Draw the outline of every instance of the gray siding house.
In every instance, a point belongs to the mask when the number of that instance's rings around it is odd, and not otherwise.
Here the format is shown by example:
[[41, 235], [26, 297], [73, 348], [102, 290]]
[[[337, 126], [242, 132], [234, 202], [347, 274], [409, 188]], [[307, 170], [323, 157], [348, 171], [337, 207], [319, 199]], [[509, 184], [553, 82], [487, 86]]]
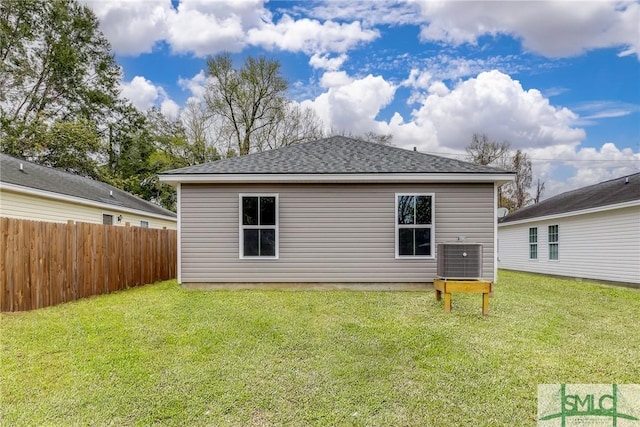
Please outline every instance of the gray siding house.
[[496, 268], [496, 187], [513, 179], [512, 174], [498, 169], [343, 137], [332, 137], [275, 150], [164, 172], [159, 179], [176, 186], [178, 194], [178, 280], [185, 284], [232, 282], [237, 283], [423, 283], [432, 282], [436, 272], [438, 243], [458, 241], [463, 235], [466, 242], [482, 243], [483, 247], [483, 276], [494, 281]]
[[499, 267], [507, 269], [572, 277], [640, 284], [640, 172], [632, 175], [614, 179], [560, 194], [512, 213], [499, 220]]

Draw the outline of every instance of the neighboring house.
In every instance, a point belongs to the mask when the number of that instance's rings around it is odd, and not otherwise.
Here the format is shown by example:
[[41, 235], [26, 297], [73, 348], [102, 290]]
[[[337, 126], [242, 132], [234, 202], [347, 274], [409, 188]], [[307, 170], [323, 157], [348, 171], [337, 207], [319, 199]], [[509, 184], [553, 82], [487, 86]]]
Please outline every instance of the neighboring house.
[[178, 202], [178, 278], [181, 283], [242, 282], [358, 282], [367, 283], [432, 282], [436, 274], [436, 243], [457, 241], [463, 235], [466, 241], [483, 244], [483, 278], [495, 279], [496, 202], [497, 186], [513, 179], [513, 174], [493, 168], [343, 137], [333, 137], [278, 149], [165, 172], [160, 175], [160, 180], [177, 186]]
[[526, 207], [506, 216], [499, 221], [499, 268], [565, 276], [640, 284], [640, 172], [632, 175], [581, 188], [554, 196], [537, 204]]
[[4, 154], [0, 154], [0, 217], [8, 217], [39, 221], [58, 222], [76, 221], [80, 222], [138, 226], [142, 227], [176, 229], [176, 214], [110, 185], [94, 180], [33, 163]]

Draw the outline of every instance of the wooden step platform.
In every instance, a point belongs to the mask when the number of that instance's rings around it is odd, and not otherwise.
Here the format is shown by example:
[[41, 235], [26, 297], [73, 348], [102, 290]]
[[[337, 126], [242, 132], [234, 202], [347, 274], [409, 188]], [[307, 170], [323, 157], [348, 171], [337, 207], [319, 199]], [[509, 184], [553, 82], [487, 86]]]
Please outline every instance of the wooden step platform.
[[489, 295], [493, 290], [493, 282], [484, 280], [462, 280], [458, 279], [452, 280], [441, 278], [434, 278], [434, 287], [436, 294], [436, 299], [441, 301], [442, 293], [444, 294], [445, 313], [451, 313], [451, 294], [455, 292], [464, 293], [482, 293], [482, 315], [488, 315]]

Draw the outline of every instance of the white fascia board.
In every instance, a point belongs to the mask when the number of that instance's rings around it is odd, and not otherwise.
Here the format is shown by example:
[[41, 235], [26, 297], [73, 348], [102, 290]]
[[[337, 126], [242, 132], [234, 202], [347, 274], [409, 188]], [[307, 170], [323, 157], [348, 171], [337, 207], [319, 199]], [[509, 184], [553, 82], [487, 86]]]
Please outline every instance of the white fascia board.
[[553, 220], [562, 218], [595, 213], [636, 206], [640, 206], [640, 199], [626, 202], [587, 209], [573, 211], [543, 216], [534, 217], [516, 221], [512, 221], [505, 223], [499, 223], [497, 227], [506, 227], [514, 225], [524, 224], [534, 222]]
[[129, 208], [122, 206], [99, 202], [77, 197], [32, 188], [18, 185], [0, 182], [0, 190], [4, 190], [46, 198], [61, 201], [105, 209], [112, 211], [119, 211], [143, 216], [177, 222], [176, 217], [162, 215], [136, 209]]
[[369, 174], [189, 174], [159, 175], [160, 181], [173, 185], [180, 183], [188, 184], [205, 183], [326, 183], [408, 183], [423, 182], [427, 183], [436, 182], [461, 182], [496, 183], [500, 185], [514, 180], [515, 175], [510, 173], [501, 174], [463, 173], [444, 173], [436, 174], [418, 173], [396, 174], [384, 174], [373, 173]]
[[499, 249], [498, 232], [498, 228], [497, 224], [498, 220], [498, 189], [499, 185], [494, 183], [493, 200], [493, 210], [494, 208], [493, 221], [494, 243], [493, 250], [494, 254], [493, 265], [493, 281], [496, 282], [498, 281], [498, 253]]
[[181, 193], [181, 185], [177, 184], [176, 188], [177, 196], [177, 261], [177, 269], [176, 273], [177, 277], [177, 282], [182, 285], [182, 270], [181, 265], [182, 255], [181, 240], [182, 232]]

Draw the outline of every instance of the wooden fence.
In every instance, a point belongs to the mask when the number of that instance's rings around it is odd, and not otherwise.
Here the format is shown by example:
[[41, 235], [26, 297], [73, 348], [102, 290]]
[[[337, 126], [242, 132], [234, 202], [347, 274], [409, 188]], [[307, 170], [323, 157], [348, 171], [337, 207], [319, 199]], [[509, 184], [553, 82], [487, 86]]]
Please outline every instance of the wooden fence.
[[50, 306], [94, 295], [103, 294], [157, 281], [176, 278], [177, 232], [173, 230], [114, 226], [84, 223], [49, 223], [7, 218], [0, 218], [0, 307], [1, 311], [22, 311]]

